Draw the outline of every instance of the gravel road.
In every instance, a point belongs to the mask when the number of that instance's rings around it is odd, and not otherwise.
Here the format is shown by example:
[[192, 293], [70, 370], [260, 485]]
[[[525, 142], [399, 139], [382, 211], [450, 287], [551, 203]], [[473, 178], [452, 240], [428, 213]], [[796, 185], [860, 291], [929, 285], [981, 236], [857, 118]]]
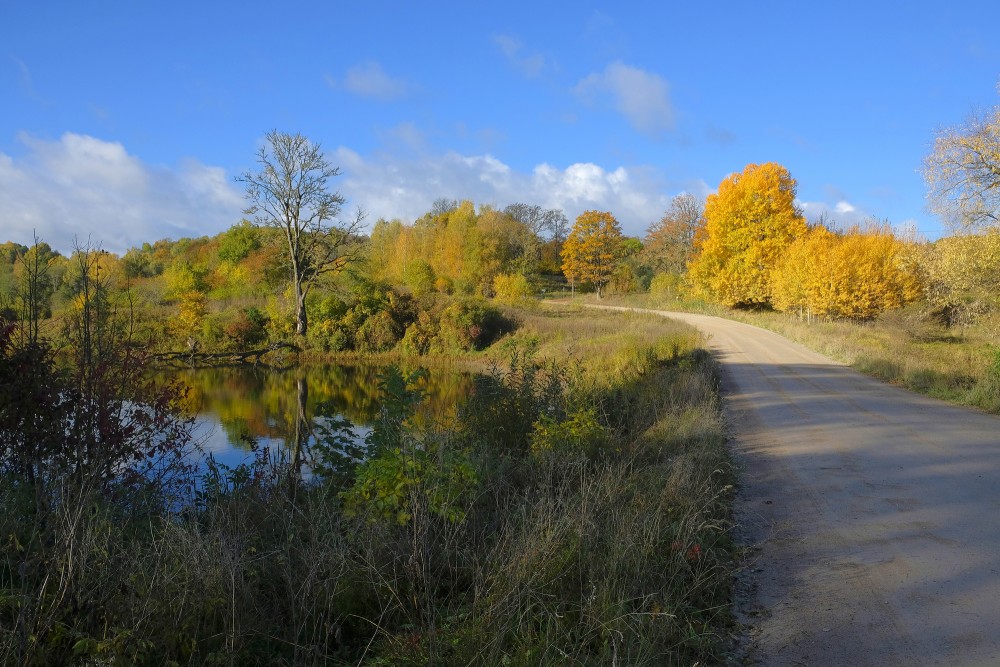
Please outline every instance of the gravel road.
[[734, 511], [745, 543], [753, 545], [748, 566], [737, 582], [740, 614], [751, 627], [749, 662], [770, 665], [1000, 665], [1000, 418], [950, 405], [879, 383], [771, 332], [715, 317], [658, 311], [662, 315], [689, 323], [701, 330], [721, 364], [736, 458], [743, 469]]

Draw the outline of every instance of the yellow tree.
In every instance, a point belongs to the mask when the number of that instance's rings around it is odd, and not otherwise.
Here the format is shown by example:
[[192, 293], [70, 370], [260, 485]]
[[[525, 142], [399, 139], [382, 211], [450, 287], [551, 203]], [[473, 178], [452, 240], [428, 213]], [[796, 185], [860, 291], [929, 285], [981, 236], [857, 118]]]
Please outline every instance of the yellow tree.
[[837, 288], [829, 297], [828, 309], [830, 316], [862, 320], [872, 318], [883, 312], [900, 307], [922, 296], [922, 287], [915, 264], [910, 261], [912, 254], [907, 252], [906, 244], [896, 237], [889, 224], [871, 224], [865, 229], [854, 228], [842, 237], [832, 252], [833, 275]]
[[721, 182], [717, 193], [708, 196], [705, 206], [703, 234], [698, 234], [696, 255], [689, 266], [689, 277], [695, 286], [720, 303], [730, 306], [770, 303], [771, 296], [772, 272], [788, 246], [796, 239], [805, 234], [807, 227], [801, 212], [795, 204], [796, 182], [783, 166], [772, 162], [759, 165], [749, 163], [741, 173], [730, 175]]
[[926, 279], [927, 300], [952, 323], [967, 323], [982, 314], [1000, 307], [1000, 230], [992, 229], [983, 234], [964, 234], [943, 238], [924, 248], [921, 263]]
[[906, 242], [896, 237], [889, 224], [869, 224], [865, 229], [853, 228], [844, 234], [836, 234], [821, 226], [815, 228], [788, 248], [772, 275], [772, 303], [776, 309], [823, 317], [865, 320], [918, 299], [922, 294], [922, 283], [913, 253]]
[[399, 271], [393, 272], [400, 264], [396, 256], [396, 248], [404, 230], [402, 222], [397, 219], [390, 221], [381, 218], [374, 224], [367, 247], [368, 272], [373, 281], [399, 281]]
[[611, 279], [622, 257], [623, 238], [619, 223], [611, 213], [590, 210], [583, 213], [576, 220], [563, 246], [562, 253], [562, 267], [564, 274], [574, 287], [577, 282], [593, 284], [599, 299], [603, 288]]
[[778, 310], [785, 312], [798, 312], [799, 316], [808, 319], [812, 316], [822, 314], [817, 312], [817, 296], [823, 289], [823, 265], [830, 253], [830, 248], [836, 241], [836, 235], [821, 224], [808, 230], [805, 235], [795, 240], [787, 249], [772, 273], [772, 293], [771, 304]]

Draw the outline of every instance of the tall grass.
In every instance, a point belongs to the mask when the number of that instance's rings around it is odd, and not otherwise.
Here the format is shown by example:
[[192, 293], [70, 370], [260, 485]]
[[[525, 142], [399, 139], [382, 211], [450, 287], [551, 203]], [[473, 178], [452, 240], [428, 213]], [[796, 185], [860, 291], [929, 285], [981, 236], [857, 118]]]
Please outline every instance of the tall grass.
[[[418, 396], [402, 374], [386, 378], [387, 406], [373, 432], [370, 459], [350, 463], [351, 474], [298, 482], [288, 460], [263, 458], [235, 469], [213, 466], [180, 512], [133, 512], [100, 493], [88, 496], [44, 527], [44, 540], [69, 545], [48, 561], [36, 560], [39, 544], [10, 547], [0, 563], [0, 662], [5, 664], [404, 665], [685, 665], [718, 661], [725, 650], [733, 554], [728, 535], [731, 468], [725, 448], [714, 367], [693, 330], [658, 318], [566, 308], [518, 313], [522, 325], [491, 358], [478, 357], [488, 370], [453, 421], [417, 427], [408, 417]], [[0, 535], [25, 535], [34, 525], [15, 480], [7, 475], [0, 484]]]

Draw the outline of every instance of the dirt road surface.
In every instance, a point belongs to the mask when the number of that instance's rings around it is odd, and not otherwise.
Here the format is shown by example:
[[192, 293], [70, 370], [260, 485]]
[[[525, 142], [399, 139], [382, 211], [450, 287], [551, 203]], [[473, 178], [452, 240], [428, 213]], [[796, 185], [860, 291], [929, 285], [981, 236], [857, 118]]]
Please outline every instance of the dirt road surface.
[[753, 545], [747, 569], [739, 580], [741, 616], [751, 626], [749, 663], [769, 665], [1000, 665], [1000, 419], [917, 395], [875, 381], [769, 331], [715, 317], [657, 311], [700, 328], [722, 366], [727, 407], [730, 411], [736, 460], [744, 470], [735, 509], [743, 540]]

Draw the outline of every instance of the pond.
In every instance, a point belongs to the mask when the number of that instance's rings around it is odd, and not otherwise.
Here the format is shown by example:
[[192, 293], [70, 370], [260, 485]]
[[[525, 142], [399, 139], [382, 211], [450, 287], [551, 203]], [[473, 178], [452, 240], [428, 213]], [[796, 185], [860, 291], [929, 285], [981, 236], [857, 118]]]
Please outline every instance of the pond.
[[[360, 443], [380, 410], [380, 376], [385, 367], [365, 364], [344, 365], [314, 364], [286, 370], [252, 367], [184, 369], [171, 373], [185, 391], [184, 408], [195, 418], [194, 431], [196, 441], [205, 452], [227, 466], [235, 466], [252, 458], [254, 447], [287, 453], [296, 441], [310, 444], [339, 418], [350, 422]], [[418, 385], [426, 396], [413, 419], [417, 424], [444, 423], [453, 418], [459, 406], [470, 393], [473, 381], [470, 374], [448, 367], [430, 369]]]

